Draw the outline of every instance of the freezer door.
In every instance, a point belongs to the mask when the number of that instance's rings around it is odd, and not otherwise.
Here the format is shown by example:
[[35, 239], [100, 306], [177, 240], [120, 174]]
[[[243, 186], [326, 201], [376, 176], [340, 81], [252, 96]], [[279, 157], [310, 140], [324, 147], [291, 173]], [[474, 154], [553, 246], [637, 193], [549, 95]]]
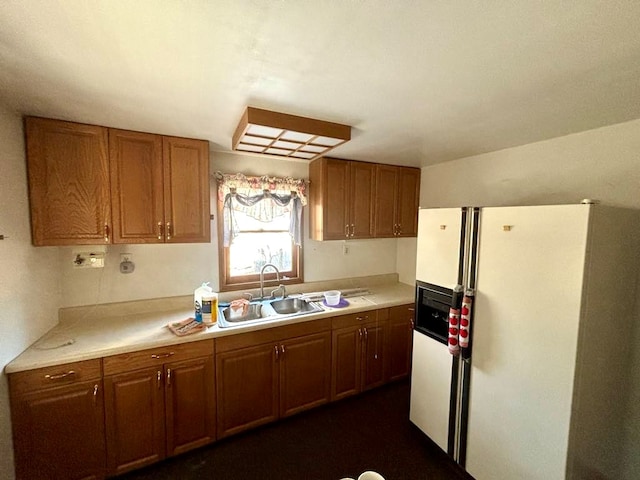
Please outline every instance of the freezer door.
[[461, 234], [463, 217], [461, 208], [442, 208], [440, 209], [420, 209], [419, 214], [417, 245], [416, 280], [453, 289], [458, 282], [459, 263], [461, 259]]
[[449, 411], [452, 365], [452, 357], [448, 351], [447, 346], [416, 331], [414, 335], [411, 386], [410, 411], [410, 420], [439, 446], [446, 452], [448, 447]]

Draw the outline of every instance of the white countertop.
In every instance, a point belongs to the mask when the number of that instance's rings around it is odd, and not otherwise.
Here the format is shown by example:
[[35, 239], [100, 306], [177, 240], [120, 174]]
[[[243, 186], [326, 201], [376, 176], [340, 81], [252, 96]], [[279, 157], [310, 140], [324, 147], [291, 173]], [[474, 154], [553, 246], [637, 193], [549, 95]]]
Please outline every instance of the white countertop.
[[370, 294], [348, 298], [349, 305], [343, 308], [334, 308], [323, 306], [323, 312], [225, 328], [215, 325], [201, 332], [181, 337], [175, 335], [165, 326], [169, 323], [193, 317], [193, 310], [184, 308], [133, 313], [126, 313], [119, 309], [117, 314], [109, 314], [108, 308], [101, 308], [92, 315], [85, 315], [81, 318], [61, 322], [16, 358], [6, 365], [5, 372], [10, 373], [130, 352], [148, 348], [198, 341], [223, 336], [231, 335], [334, 316], [414, 303], [414, 290], [412, 286], [400, 283], [367, 287]]

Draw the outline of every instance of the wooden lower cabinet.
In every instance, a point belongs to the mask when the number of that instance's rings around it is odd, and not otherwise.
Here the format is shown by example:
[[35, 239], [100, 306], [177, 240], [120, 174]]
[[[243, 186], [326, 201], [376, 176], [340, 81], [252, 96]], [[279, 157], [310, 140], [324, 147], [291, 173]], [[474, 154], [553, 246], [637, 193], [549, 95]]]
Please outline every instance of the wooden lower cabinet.
[[167, 455], [172, 456], [209, 443], [215, 440], [215, 384], [213, 356], [169, 364], [165, 366], [167, 380], [165, 385], [166, 443]]
[[385, 375], [385, 381], [393, 381], [405, 378], [409, 376], [411, 369], [412, 347], [415, 309], [413, 305], [401, 305], [403, 306], [392, 307], [388, 309], [388, 314], [389, 318], [387, 326], [387, 349]]
[[280, 345], [281, 351], [279, 358], [279, 380], [280, 416], [284, 417], [327, 403], [330, 399], [331, 349], [331, 334], [329, 331], [286, 340]]
[[[157, 350], [149, 350], [105, 358], [105, 415], [107, 446], [107, 475], [116, 475], [154, 463], [162, 459], [215, 441], [215, 379], [212, 341], [205, 341]], [[128, 371], [136, 367], [155, 363], [155, 365]], [[190, 357], [210, 352], [209, 356]], [[174, 362], [167, 362], [171, 358], [176, 358]], [[124, 369], [128, 370], [121, 373], [115, 373]]]
[[[63, 366], [18, 373], [10, 375], [12, 416], [16, 474], [17, 480], [71, 480], [102, 479], [105, 475], [104, 407], [102, 380], [98, 378], [82, 380], [100, 374], [99, 360], [86, 362], [79, 362], [71, 367]], [[54, 386], [42, 388], [35, 386], [42, 381]], [[91, 373], [87, 374], [86, 365], [91, 367]], [[93, 368], [93, 362], [98, 366]]]
[[105, 382], [107, 447], [108, 447], [108, 471], [112, 476], [156, 462], [165, 457], [165, 439], [163, 374], [162, 369], [152, 368], [105, 377]]
[[216, 354], [217, 386], [217, 412], [218, 438], [230, 435], [273, 421], [278, 418], [278, 378], [279, 374], [275, 351], [278, 347], [270, 344]]
[[[294, 330], [283, 327], [272, 332], [258, 332], [253, 338], [269, 341], [260, 345], [235, 348], [220, 352], [220, 346], [216, 358], [218, 419], [218, 438], [225, 437], [328, 402], [330, 398], [330, 386], [331, 342], [330, 321], [320, 321], [326, 326], [325, 331], [287, 338], [286, 334], [300, 328], [308, 330], [309, 326], [294, 326]], [[247, 344], [252, 342], [252, 334], [247, 334]], [[242, 339], [233, 341], [242, 345]]]
[[333, 321], [334, 329], [332, 335], [333, 346], [332, 357], [332, 385], [331, 396], [332, 400], [338, 400], [384, 384], [384, 362], [386, 346], [385, 340], [386, 332], [386, 310], [381, 310], [335, 317]]

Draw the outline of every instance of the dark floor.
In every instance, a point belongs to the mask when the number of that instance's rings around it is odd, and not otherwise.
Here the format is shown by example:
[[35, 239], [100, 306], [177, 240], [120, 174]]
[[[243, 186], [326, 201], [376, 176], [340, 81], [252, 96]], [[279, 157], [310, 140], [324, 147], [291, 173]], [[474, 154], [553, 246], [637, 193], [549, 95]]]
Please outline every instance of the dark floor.
[[211, 445], [165, 461], [153, 466], [119, 477], [123, 480], [213, 479], [218, 480], [338, 480], [344, 477], [356, 478], [365, 470], [376, 470], [388, 480], [444, 480], [467, 479], [448, 458], [409, 421], [409, 382], [402, 382], [389, 385], [370, 392], [285, 419], [273, 424], [219, 441]]

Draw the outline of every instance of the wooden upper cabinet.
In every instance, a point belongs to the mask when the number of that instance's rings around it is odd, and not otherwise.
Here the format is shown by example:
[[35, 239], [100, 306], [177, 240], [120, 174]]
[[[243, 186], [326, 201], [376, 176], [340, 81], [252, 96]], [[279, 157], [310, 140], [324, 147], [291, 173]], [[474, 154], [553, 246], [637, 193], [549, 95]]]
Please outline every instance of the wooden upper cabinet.
[[375, 237], [379, 238], [386, 237], [408, 237], [417, 236], [417, 215], [419, 206], [420, 170], [416, 168], [402, 167], [378, 164], [376, 168], [375, 207]]
[[391, 237], [395, 236], [397, 226], [396, 217], [396, 213], [398, 182], [398, 167], [389, 165], [384, 165], [380, 164], [376, 166], [376, 185], [375, 216], [375, 237]]
[[27, 117], [25, 121], [33, 239], [34, 245], [39, 245], [174, 243], [210, 242], [209, 150], [207, 141], [164, 136], [40, 118]]
[[310, 165], [310, 181], [311, 237], [316, 240], [341, 240], [353, 238], [371, 238], [373, 234], [373, 199], [375, 183], [375, 165], [363, 162], [356, 162], [325, 157], [314, 161]]
[[187, 243], [210, 242], [210, 195], [209, 172], [209, 149], [207, 141], [172, 137], [163, 137], [164, 194], [165, 228], [165, 241], [172, 243]]
[[109, 182], [108, 130], [103, 127], [32, 117], [26, 117], [25, 122], [29, 188], [31, 209], [32, 240], [34, 245], [42, 246], [110, 243], [111, 218]]
[[399, 167], [399, 172], [396, 217], [399, 227], [397, 236], [404, 237], [413, 237], [417, 236], [417, 228], [419, 204], [421, 171], [416, 168]]
[[111, 186], [111, 195], [113, 215], [113, 243], [158, 243], [164, 241], [164, 218], [162, 137], [158, 135], [114, 129], [109, 129], [109, 143]]
[[373, 213], [375, 181], [375, 165], [370, 163], [358, 162], [349, 162], [349, 192], [351, 197], [349, 201], [349, 238], [369, 238], [373, 237], [374, 229], [374, 220]]

